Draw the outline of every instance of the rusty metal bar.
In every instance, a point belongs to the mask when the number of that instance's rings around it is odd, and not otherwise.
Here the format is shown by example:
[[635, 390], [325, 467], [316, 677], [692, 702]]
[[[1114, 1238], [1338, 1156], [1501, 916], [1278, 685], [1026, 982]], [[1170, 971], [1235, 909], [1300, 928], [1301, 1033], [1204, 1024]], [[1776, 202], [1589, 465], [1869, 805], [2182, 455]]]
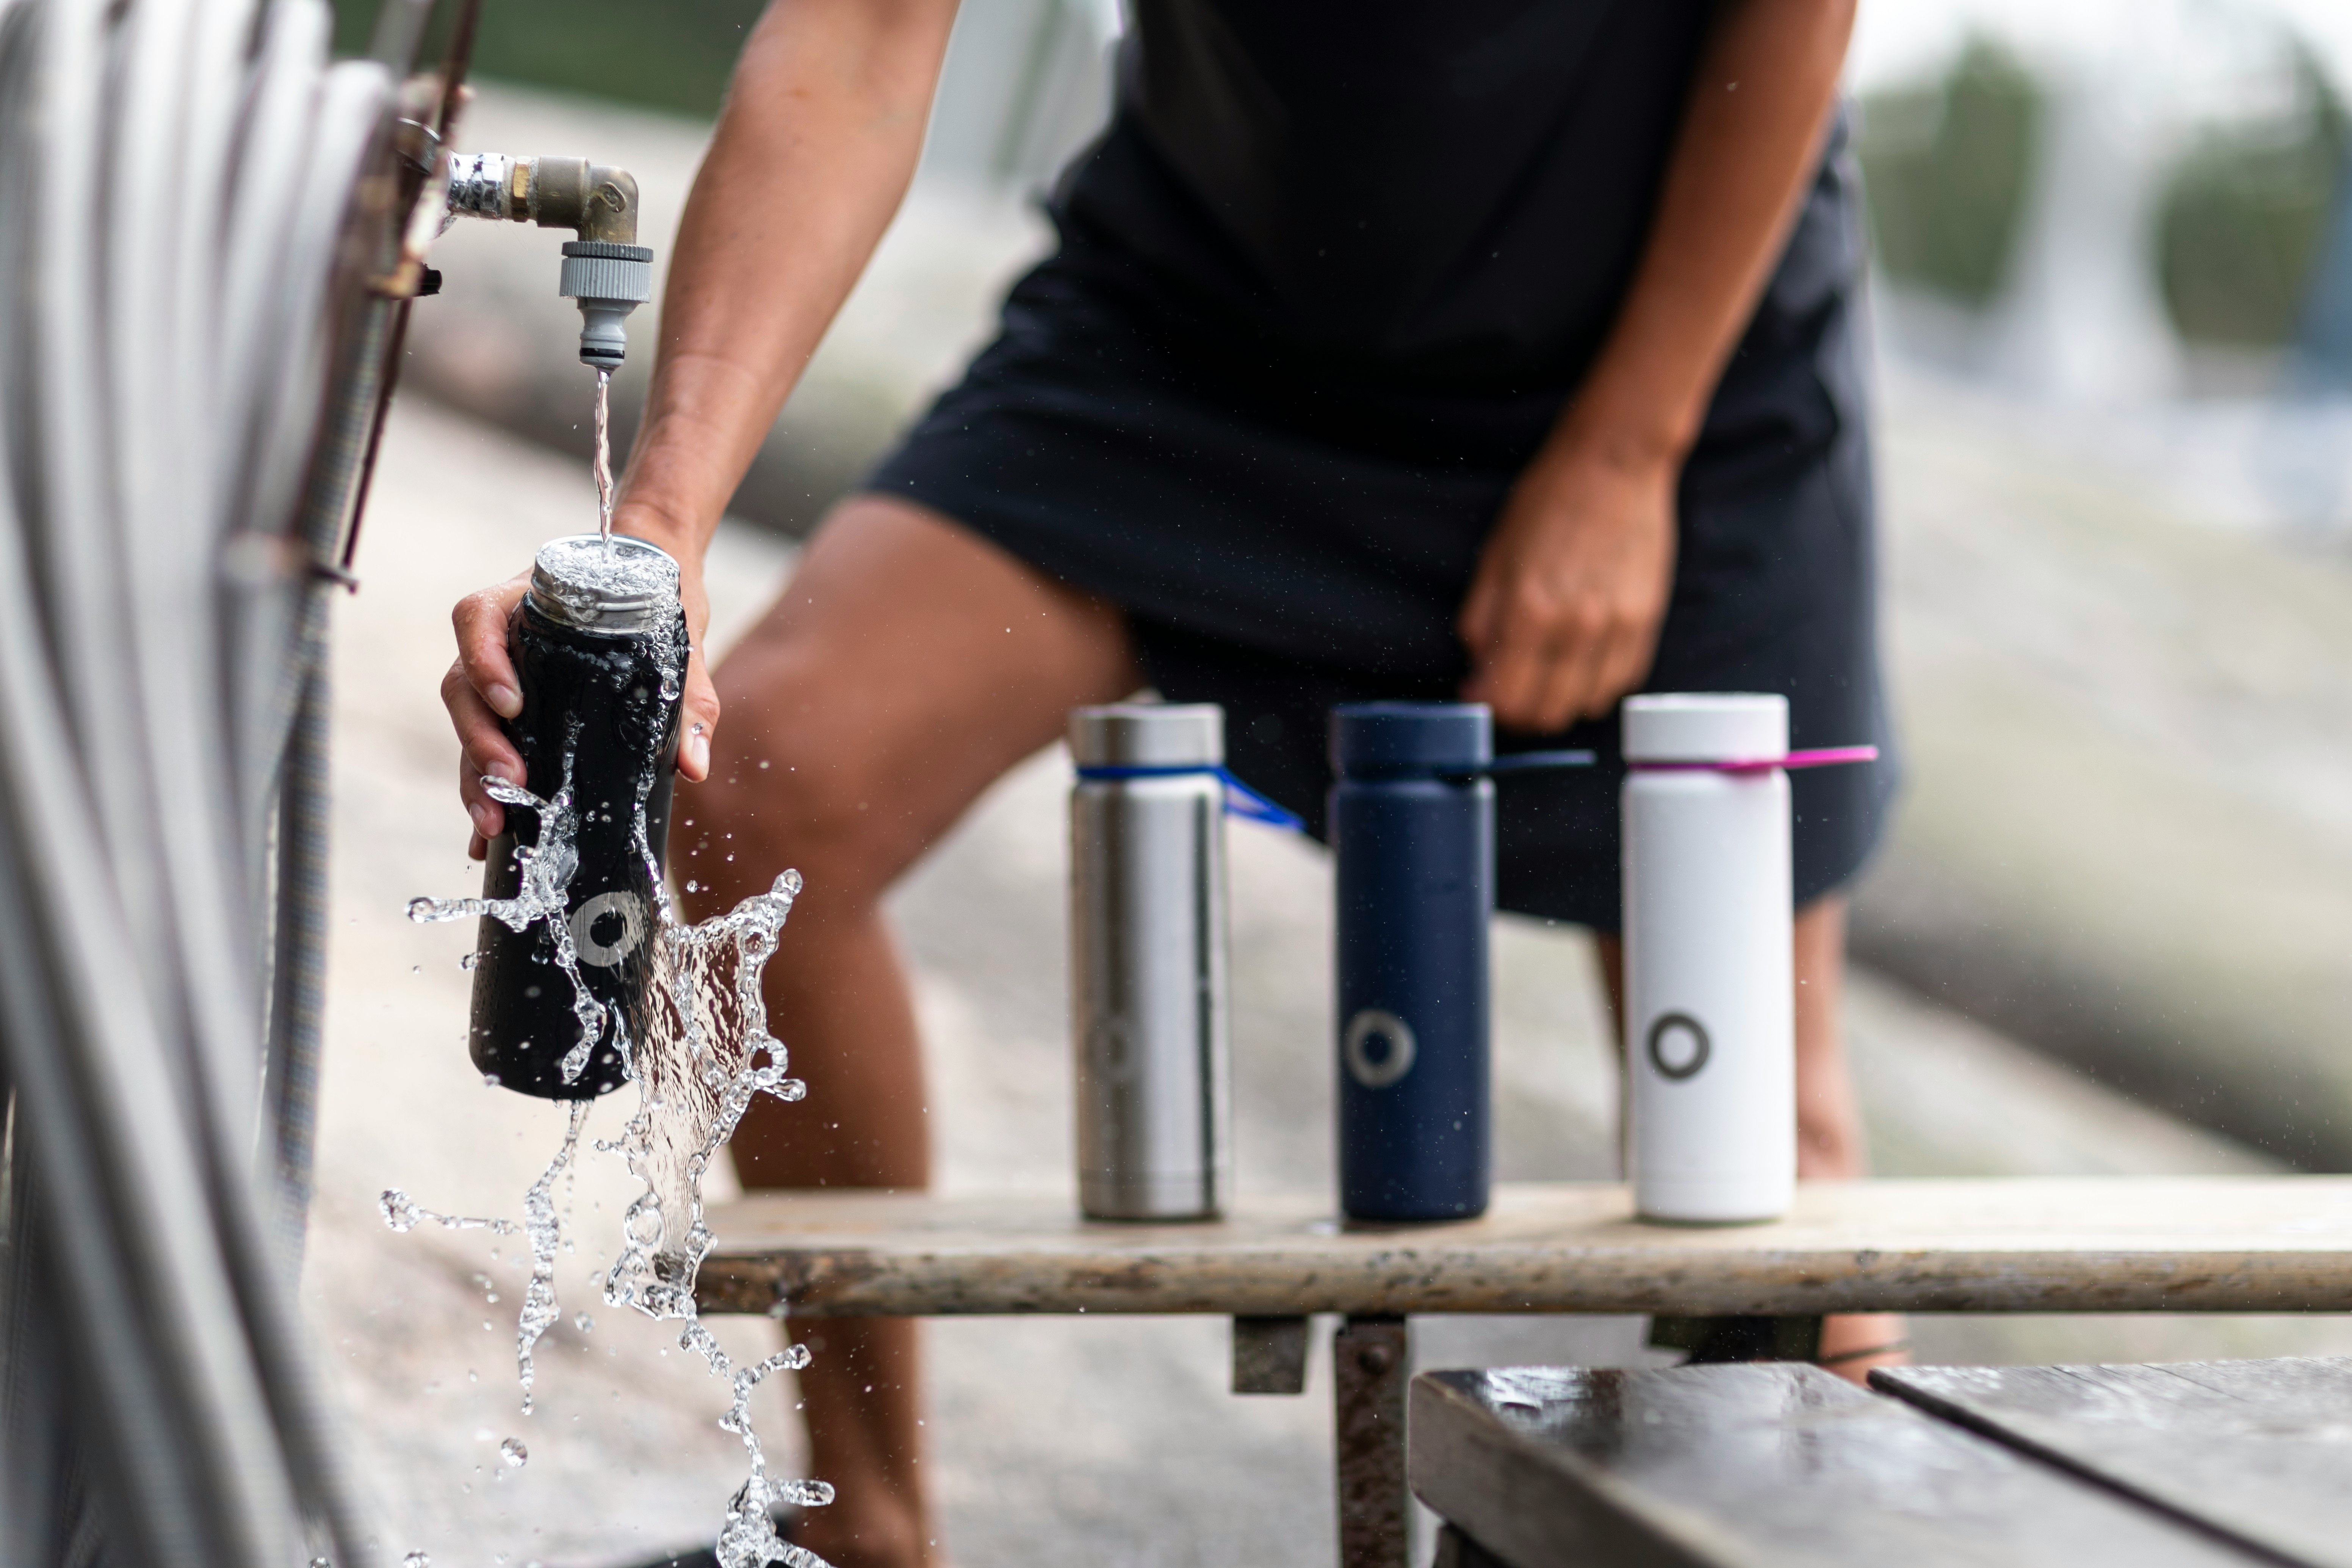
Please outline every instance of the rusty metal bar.
[[1334, 1341], [1337, 1486], [1340, 1568], [1408, 1568], [1410, 1542], [1405, 1439], [1405, 1398], [1410, 1369], [1407, 1321], [1401, 1316], [1350, 1316], [1345, 1320]]

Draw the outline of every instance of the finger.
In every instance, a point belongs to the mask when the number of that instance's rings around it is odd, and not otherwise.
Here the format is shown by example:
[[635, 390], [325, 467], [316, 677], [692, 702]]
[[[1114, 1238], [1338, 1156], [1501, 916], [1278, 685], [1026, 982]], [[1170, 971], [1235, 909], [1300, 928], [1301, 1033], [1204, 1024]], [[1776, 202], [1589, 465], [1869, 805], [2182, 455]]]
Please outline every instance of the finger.
[[469, 836], [467, 854], [470, 859], [478, 862], [487, 860], [488, 843], [478, 833]]
[[468, 680], [461, 665], [453, 665], [442, 682], [442, 697], [460, 742], [459, 793], [478, 836], [493, 838], [503, 827], [503, 809], [484, 789], [480, 781], [486, 773], [517, 784], [526, 777], [522, 760], [494, 714]]
[[460, 664], [469, 683], [494, 713], [510, 719], [520, 714], [522, 704], [519, 680], [508, 649], [509, 626], [515, 608], [528, 587], [528, 574], [521, 574], [505, 582], [461, 599], [451, 613]]
[[1543, 732], [1560, 731], [1580, 714], [1600, 673], [1606, 652], [1607, 626], [1598, 609], [1581, 605], [1570, 616], [1552, 646], [1529, 705], [1529, 727]]
[[1602, 717], [1645, 679], [1654, 662], [1660, 627], [1654, 619], [1644, 619], [1628, 624], [1611, 642], [1595, 683], [1580, 711], [1585, 717]]
[[1548, 639], [1533, 627], [1516, 628], [1507, 623], [1497, 645], [1484, 664], [1474, 685], [1474, 700], [1486, 702], [1497, 722], [1514, 730], [1532, 727], [1534, 708], [1549, 658]]
[[499, 836], [505, 828], [503, 805], [489, 795], [482, 783], [485, 772], [504, 780], [507, 764], [494, 762], [486, 771], [470, 758], [460, 758], [458, 783], [460, 799], [467, 811], [475, 838], [487, 841]]
[[1456, 629], [1458, 637], [1475, 656], [1490, 652], [1496, 637], [1497, 613], [1500, 598], [1496, 584], [1501, 574], [1488, 566], [1481, 565], [1457, 619]]
[[677, 765], [677, 773], [690, 782], [702, 783], [709, 774], [711, 743], [719, 716], [719, 700], [698, 647], [690, 655], [683, 702], [682, 724]]

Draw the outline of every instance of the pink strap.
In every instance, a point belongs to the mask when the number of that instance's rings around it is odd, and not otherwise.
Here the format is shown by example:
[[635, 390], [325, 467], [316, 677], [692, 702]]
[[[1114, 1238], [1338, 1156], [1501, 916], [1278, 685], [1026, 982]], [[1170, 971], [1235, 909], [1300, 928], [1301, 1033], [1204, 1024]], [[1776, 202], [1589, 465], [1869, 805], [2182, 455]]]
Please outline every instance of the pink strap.
[[1743, 774], [1766, 772], [1777, 769], [1798, 769], [1875, 761], [1880, 752], [1874, 744], [1795, 751], [1778, 758], [1684, 762], [1631, 762], [1628, 767], [1641, 772], [1704, 771]]

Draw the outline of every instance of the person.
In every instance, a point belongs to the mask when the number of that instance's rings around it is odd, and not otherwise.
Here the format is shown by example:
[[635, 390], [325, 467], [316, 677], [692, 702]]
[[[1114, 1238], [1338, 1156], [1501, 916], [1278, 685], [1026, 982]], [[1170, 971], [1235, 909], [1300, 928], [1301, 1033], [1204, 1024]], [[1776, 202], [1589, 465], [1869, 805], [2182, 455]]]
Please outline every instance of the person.
[[[909, 986], [879, 910], [882, 895], [995, 778], [1060, 735], [1069, 710], [1154, 688], [1170, 700], [1223, 703], [1237, 773], [1321, 829], [1324, 712], [1337, 700], [1460, 698], [1490, 704], [1507, 748], [1591, 744], [1609, 765], [1500, 784], [1497, 880], [1503, 907], [1594, 929], [1612, 991], [1619, 981], [1615, 704], [1633, 689], [1782, 691], [1797, 746], [1890, 742], [1876, 664], [1868, 423], [1858, 363], [1858, 199], [1837, 96], [1853, 0], [1134, 0], [1110, 125], [1062, 174], [1049, 202], [1060, 244], [1006, 299], [1000, 335], [812, 539], [782, 595], [715, 673], [701, 665], [703, 552], [724, 506], [909, 184], [952, 17], [953, 0], [774, 0], [749, 39], [683, 219], [661, 316], [659, 357], [615, 523], [677, 555], [698, 651], [688, 681], [675, 870], [696, 916], [727, 907], [790, 863], [808, 886], [766, 980], [770, 1016], [822, 1117], [759, 1103], [733, 1143], [748, 1185], [920, 1188], [928, 1179], [926, 1108]], [[798, 1541], [845, 1568], [936, 1561], [920, 1478], [914, 1324], [833, 1324], [803, 1384], [815, 1463], [840, 1500], [800, 1521]], [[1885, 764], [1794, 774], [1801, 1171], [1813, 1178], [1860, 1173], [1864, 1152], [1836, 1028], [1846, 884], [1875, 841], [1895, 776]], [[458, 660], [445, 684], [478, 855], [503, 818], [479, 779], [520, 773], [497, 722], [520, 708], [504, 638], [520, 577], [457, 606]], [[1890, 1319], [1830, 1319], [1822, 1351], [1856, 1374], [1900, 1334]]]

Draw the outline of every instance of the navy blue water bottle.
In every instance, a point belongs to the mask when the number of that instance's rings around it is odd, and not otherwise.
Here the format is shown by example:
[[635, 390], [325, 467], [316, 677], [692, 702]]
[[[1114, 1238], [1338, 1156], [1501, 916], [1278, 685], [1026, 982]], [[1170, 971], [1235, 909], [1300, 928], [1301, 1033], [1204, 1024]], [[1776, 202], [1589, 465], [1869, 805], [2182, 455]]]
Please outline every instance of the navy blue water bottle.
[[1339, 706], [1331, 711], [1329, 835], [1336, 859], [1339, 1138], [1342, 1208], [1350, 1219], [1425, 1222], [1476, 1215], [1487, 1207], [1490, 1184], [1488, 929], [1495, 902], [1495, 805], [1490, 715], [1481, 704], [1381, 702]]

